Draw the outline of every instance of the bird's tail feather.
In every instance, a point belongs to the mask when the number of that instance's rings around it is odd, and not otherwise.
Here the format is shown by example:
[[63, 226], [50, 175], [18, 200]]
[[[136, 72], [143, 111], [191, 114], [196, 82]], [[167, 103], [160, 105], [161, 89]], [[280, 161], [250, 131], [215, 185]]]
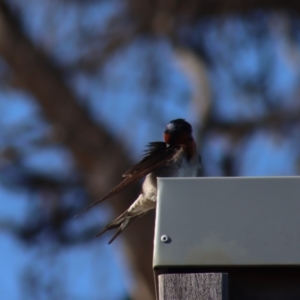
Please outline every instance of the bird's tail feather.
[[140, 217], [144, 215], [145, 213], [140, 214], [136, 215], [129, 215], [128, 211], [127, 210], [123, 213], [113, 221], [106, 226], [103, 230], [96, 235], [96, 237], [98, 237], [107, 231], [115, 228], [119, 227], [117, 231], [108, 243], [109, 244], [110, 244], [117, 238], [120, 233], [124, 231], [127, 227]]

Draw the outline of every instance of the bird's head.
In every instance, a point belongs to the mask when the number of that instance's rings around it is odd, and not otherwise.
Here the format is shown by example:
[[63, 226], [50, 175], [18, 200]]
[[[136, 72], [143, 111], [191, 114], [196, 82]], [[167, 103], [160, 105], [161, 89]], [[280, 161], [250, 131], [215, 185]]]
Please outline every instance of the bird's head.
[[166, 144], [170, 145], [187, 144], [191, 142], [193, 142], [192, 131], [192, 126], [187, 122], [183, 119], [177, 119], [170, 121], [167, 125], [164, 134], [164, 140]]

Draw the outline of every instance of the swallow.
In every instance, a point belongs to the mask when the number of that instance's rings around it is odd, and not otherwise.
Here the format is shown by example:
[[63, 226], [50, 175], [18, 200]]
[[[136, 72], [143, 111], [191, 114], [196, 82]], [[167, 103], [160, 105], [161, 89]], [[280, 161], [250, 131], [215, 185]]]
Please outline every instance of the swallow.
[[201, 165], [201, 156], [198, 154], [196, 144], [192, 135], [192, 126], [183, 119], [175, 119], [168, 123], [164, 132], [164, 142], [151, 142], [149, 143], [144, 156], [139, 162], [123, 174], [124, 179], [120, 183], [101, 199], [95, 202], [81, 212], [85, 211], [120, 192], [130, 185], [145, 177], [140, 194], [128, 209], [113, 221], [106, 226], [96, 237], [111, 229], [119, 228], [109, 242], [111, 244], [119, 234], [127, 228], [134, 221], [156, 207], [157, 193], [157, 177], [194, 177], [198, 176]]

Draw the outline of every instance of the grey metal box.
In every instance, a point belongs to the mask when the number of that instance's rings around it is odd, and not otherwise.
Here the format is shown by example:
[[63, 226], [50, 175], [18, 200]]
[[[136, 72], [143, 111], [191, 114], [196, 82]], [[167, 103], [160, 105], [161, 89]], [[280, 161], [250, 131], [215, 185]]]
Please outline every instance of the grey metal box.
[[[158, 178], [158, 197], [154, 245], [153, 267], [222, 266], [288, 266], [300, 265], [300, 177], [233, 177], [229, 178]], [[167, 235], [169, 239], [166, 243], [161, 241], [162, 235]]]

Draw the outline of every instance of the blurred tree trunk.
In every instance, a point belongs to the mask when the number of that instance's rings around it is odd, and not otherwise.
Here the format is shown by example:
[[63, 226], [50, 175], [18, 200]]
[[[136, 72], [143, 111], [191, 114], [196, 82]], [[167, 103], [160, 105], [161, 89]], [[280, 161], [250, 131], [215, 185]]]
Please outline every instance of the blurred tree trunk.
[[[71, 151], [78, 166], [84, 176], [87, 187], [94, 199], [98, 199], [105, 193], [120, 179], [120, 175], [130, 166], [130, 162], [118, 141], [112, 138], [107, 132], [103, 126], [94, 123], [90, 118], [87, 111], [78, 104], [75, 97], [63, 81], [61, 72], [53, 66], [45, 56], [39, 52], [20, 30], [18, 24], [5, 5], [1, 2], [0, 7], [0, 54], [11, 67], [19, 85], [31, 93], [39, 103], [45, 116], [52, 124], [54, 129], [58, 130], [61, 142]], [[132, 295], [133, 299], [153, 299], [154, 295], [152, 264], [153, 232], [154, 222], [153, 213], [140, 220], [139, 226], [131, 226], [124, 234], [126, 245], [126, 255], [132, 268], [136, 285]], [[126, 210], [137, 195], [137, 187], [125, 191], [121, 195], [117, 195], [112, 203], [117, 214]]]

